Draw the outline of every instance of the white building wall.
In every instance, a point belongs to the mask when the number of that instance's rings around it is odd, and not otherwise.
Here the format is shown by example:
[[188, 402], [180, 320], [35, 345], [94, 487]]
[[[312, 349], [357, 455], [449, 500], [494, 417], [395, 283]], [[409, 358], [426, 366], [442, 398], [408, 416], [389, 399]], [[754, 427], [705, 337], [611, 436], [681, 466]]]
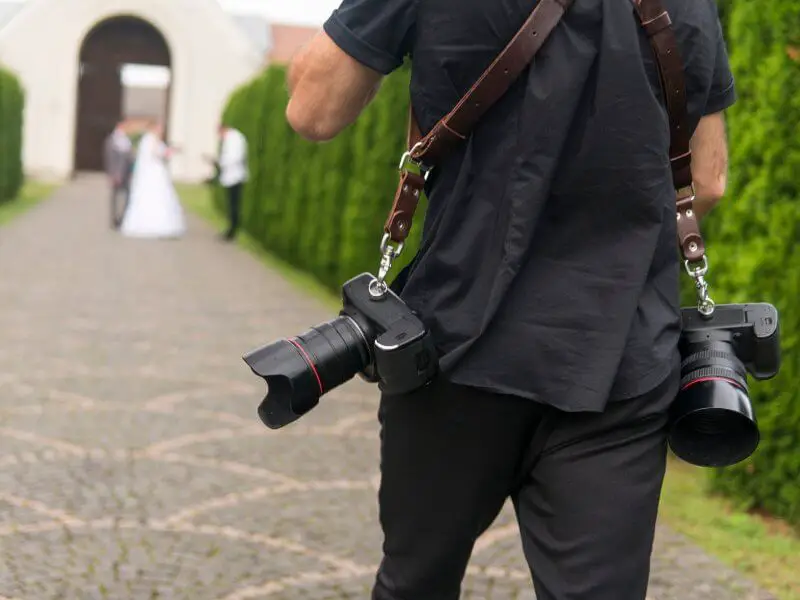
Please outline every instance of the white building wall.
[[216, 125], [227, 98], [233, 89], [253, 76], [263, 64], [263, 56], [240, 31], [225, 12], [212, 0], [30, 0], [22, 12], [0, 32], [0, 62], [18, 74], [26, 90], [25, 134], [23, 156], [26, 172], [34, 176], [62, 179], [72, 175], [76, 131], [79, 53], [83, 40], [95, 25], [110, 17], [128, 15], [146, 20], [160, 31], [169, 44], [172, 60], [172, 95], [170, 105], [170, 141], [183, 150], [170, 162], [174, 177], [183, 181], [199, 181], [209, 175], [209, 168], [201, 156], [217, 151]]

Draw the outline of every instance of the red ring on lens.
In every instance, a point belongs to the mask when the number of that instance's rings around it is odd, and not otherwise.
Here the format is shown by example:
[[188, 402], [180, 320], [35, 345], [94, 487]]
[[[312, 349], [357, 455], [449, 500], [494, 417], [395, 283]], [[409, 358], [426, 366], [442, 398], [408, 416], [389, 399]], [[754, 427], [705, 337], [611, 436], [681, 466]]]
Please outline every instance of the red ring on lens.
[[308, 365], [312, 371], [317, 381], [320, 392], [320, 396], [324, 394], [324, 387], [320, 376], [315, 365], [306, 351], [302, 347], [299, 343], [296, 338], [286, 340], [290, 343], [299, 351]]
[[681, 391], [685, 391], [697, 384], [705, 382], [716, 381], [725, 381], [731, 384], [740, 389], [743, 389], [739, 383], [732, 379], [724, 377], [711, 376], [709, 377], [704, 377], [696, 379], [691, 381], [681, 388]]

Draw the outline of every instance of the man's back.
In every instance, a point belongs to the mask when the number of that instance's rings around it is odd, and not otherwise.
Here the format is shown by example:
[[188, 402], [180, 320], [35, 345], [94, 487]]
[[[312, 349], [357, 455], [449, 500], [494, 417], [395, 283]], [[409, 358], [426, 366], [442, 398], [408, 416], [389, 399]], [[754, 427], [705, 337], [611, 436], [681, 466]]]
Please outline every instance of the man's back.
[[[668, 121], [653, 54], [645, 30], [659, 27], [644, 27], [629, 0], [574, 0], [531, 67], [446, 160], [437, 164], [427, 180], [429, 203], [421, 251], [394, 286], [427, 323], [441, 352], [442, 373], [430, 384], [406, 394], [384, 393], [381, 398], [381, 488], [379, 494], [384, 553], [371, 598], [457, 598], [474, 544], [510, 495], [514, 503], [537, 597], [543, 600], [643, 600], [647, 594], [650, 557], [666, 460], [669, 412], [678, 391], [678, 265], [676, 242], [676, 195], [670, 170]], [[413, 55], [412, 106], [425, 134], [458, 101], [514, 35], [533, 8], [534, 0], [344, 0], [318, 37], [291, 63], [287, 115], [293, 128], [315, 141], [330, 139], [357, 118], [380, 79]], [[710, 205], [723, 194], [725, 145], [720, 111], [733, 102], [733, 85], [712, 0], [672, 0], [667, 3], [685, 64], [693, 149], [692, 174], [698, 184], [695, 207]], [[660, 13], [659, 0], [641, 0], [650, 15]], [[553, 15], [562, 0], [546, 0]]]
[[[429, 203], [421, 252], [402, 280], [402, 297], [424, 317], [443, 353], [442, 365], [453, 381], [484, 389], [537, 399], [566, 410], [602, 410], [607, 400], [637, 396], [663, 381], [676, 366], [678, 334], [678, 266], [675, 248], [675, 195], [668, 162], [669, 130], [654, 56], [629, 0], [576, 0], [530, 68], [490, 112], [453, 156], [433, 171], [428, 187]], [[423, 132], [448, 113], [514, 35], [535, 5], [529, 0], [486, 2], [482, 0], [421, 0], [417, 2], [357, 3], [336, 13], [325, 29], [348, 52], [354, 49], [349, 23], [358, 21], [356, 13], [367, 5], [384, 12], [399, 51], [412, 54], [412, 102]], [[705, 114], [722, 110], [733, 101], [733, 89], [713, 0], [671, 0], [667, 2], [685, 62], [691, 128]], [[394, 66], [389, 52], [377, 60], [371, 55], [373, 68]], [[363, 21], [385, 22], [376, 16], [360, 15]]]

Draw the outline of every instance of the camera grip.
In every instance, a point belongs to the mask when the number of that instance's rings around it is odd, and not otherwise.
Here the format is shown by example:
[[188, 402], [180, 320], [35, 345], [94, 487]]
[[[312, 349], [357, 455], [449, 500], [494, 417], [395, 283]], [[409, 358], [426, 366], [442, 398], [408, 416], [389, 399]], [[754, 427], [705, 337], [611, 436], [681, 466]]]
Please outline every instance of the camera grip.
[[751, 364], [747, 365], [750, 373], [756, 380], [766, 380], [775, 377], [780, 369], [781, 358], [780, 337], [779, 317], [777, 309], [769, 303], [755, 304], [747, 319], [753, 323], [754, 341], [754, 350], [752, 354], [753, 359]]

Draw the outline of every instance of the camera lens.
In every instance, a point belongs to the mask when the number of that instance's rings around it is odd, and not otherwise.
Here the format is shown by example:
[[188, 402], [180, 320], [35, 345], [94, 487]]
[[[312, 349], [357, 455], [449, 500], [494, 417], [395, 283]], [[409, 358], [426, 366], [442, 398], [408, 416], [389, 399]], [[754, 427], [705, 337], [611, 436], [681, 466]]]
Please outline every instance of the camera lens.
[[268, 345], [245, 356], [244, 360], [256, 374], [267, 381], [268, 393], [258, 410], [260, 418], [269, 428], [276, 429], [291, 423], [310, 411], [318, 404], [321, 396], [349, 380], [359, 372], [367, 368], [371, 361], [367, 336], [353, 319], [343, 316], [313, 328], [304, 334]]
[[746, 382], [746, 369], [737, 356], [731, 343], [706, 341], [695, 345], [682, 362], [680, 391], [672, 409], [673, 419], [669, 440], [673, 452], [688, 463], [705, 467], [723, 467], [735, 464], [749, 457], [759, 445], [759, 434]]

